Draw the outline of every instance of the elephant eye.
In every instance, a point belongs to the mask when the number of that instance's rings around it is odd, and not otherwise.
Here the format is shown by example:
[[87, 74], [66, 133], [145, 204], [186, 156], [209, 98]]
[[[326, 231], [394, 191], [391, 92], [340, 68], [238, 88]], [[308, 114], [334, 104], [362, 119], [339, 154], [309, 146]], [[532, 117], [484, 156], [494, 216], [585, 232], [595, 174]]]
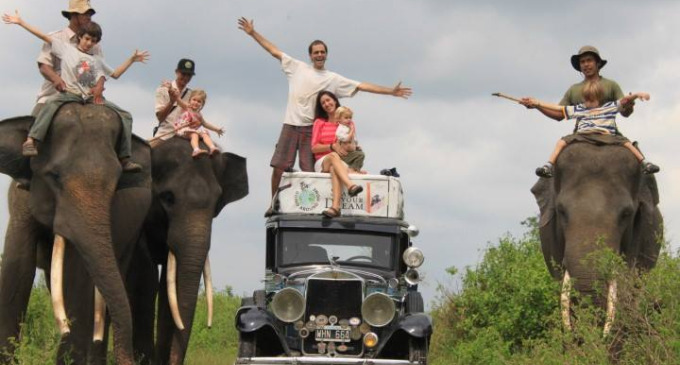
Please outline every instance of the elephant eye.
[[167, 204], [171, 205], [175, 203], [175, 198], [173, 193], [169, 191], [165, 191], [159, 194], [159, 198], [163, 204]]

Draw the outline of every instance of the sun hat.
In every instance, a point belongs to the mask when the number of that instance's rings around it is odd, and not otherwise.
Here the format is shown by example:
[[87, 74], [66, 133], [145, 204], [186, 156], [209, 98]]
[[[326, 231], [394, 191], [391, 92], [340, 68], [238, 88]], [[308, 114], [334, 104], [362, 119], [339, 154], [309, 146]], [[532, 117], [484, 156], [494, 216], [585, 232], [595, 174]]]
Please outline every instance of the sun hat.
[[581, 72], [580, 65], [580, 57], [585, 54], [591, 53], [597, 58], [599, 67], [600, 69], [606, 65], [607, 61], [601, 58], [599, 52], [596, 47], [591, 46], [587, 45], [580, 48], [577, 54], [571, 56], [571, 63], [574, 69]]
[[90, 0], [69, 0], [69, 10], [62, 11], [62, 15], [69, 20], [72, 13], [84, 14], [90, 11], [95, 15], [95, 11], [90, 5]]
[[184, 58], [183, 58], [179, 60], [176, 71], [187, 74], [195, 75], [195, 62], [192, 60]]

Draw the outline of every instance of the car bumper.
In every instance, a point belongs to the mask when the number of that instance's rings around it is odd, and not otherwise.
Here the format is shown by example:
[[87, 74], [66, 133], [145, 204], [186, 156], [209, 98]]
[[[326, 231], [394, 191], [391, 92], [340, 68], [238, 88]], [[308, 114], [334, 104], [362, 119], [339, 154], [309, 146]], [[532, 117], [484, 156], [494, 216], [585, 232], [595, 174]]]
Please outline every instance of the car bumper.
[[313, 357], [304, 356], [302, 357], [263, 357], [241, 358], [236, 359], [235, 365], [311, 365], [330, 364], [353, 365], [418, 365], [407, 360], [379, 359], [347, 358]]

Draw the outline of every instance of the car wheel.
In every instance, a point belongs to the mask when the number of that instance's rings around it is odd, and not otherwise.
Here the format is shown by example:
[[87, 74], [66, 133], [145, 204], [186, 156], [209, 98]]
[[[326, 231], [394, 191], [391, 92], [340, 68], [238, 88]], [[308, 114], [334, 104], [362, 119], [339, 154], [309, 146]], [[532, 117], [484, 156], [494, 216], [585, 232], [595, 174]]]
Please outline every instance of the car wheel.
[[424, 302], [422, 296], [420, 292], [408, 292], [405, 299], [405, 313], [420, 313], [424, 312]]
[[409, 361], [421, 365], [427, 365], [427, 360], [428, 346], [427, 339], [423, 338], [411, 338], [409, 341]]
[[256, 333], [240, 333], [239, 336], [238, 353], [238, 357], [243, 358], [248, 358], [255, 357], [257, 352], [256, 339]]

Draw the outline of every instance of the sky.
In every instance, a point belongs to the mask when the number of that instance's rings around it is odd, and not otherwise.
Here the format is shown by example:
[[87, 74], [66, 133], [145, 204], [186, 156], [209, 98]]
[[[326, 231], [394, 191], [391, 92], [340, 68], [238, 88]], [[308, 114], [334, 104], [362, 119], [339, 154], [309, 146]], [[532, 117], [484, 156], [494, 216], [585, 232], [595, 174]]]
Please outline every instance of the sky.
[[[557, 102], [569, 86], [583, 77], [570, 66], [569, 57], [585, 44], [597, 46], [608, 63], [600, 74], [617, 81], [625, 92], [649, 91], [652, 100], [638, 103], [632, 117], [618, 121], [620, 129], [631, 139], [638, 140], [647, 157], [662, 167], [657, 177], [667, 238], [677, 250], [680, 231], [680, 186], [672, 182], [680, 180], [679, 143], [673, 141], [680, 131], [680, 87], [680, 22], [680, 1], [593, 0], [564, 2], [528, 0], [444, 1], [371, 0], [317, 1], [245, 0], [185, 2], [112, 0], [93, 0], [94, 20], [103, 27], [102, 44], [108, 63], [116, 67], [137, 48], [151, 52], [148, 64], [136, 64], [120, 79], [107, 82], [105, 96], [134, 115], [133, 133], [149, 139], [154, 125], [154, 91], [161, 81], [173, 79], [177, 61], [185, 56], [196, 61], [196, 75], [189, 86], [206, 90], [209, 96], [203, 113], [207, 120], [225, 127], [226, 135], [217, 140], [225, 150], [247, 157], [251, 194], [225, 208], [213, 223], [211, 258], [215, 287], [232, 286], [239, 296], [261, 287], [264, 272], [265, 222], [262, 216], [269, 202], [270, 158], [281, 127], [287, 96], [287, 82], [278, 62], [236, 26], [240, 15], [255, 20], [255, 29], [290, 56], [307, 61], [307, 45], [318, 38], [329, 44], [327, 68], [352, 79], [390, 86], [400, 81], [414, 91], [409, 100], [365, 93], [340, 101], [353, 109], [358, 136], [367, 156], [365, 168], [373, 174], [390, 167], [397, 167], [404, 187], [406, 220], [420, 228], [421, 234], [413, 242], [425, 252], [423, 292], [427, 303], [435, 299], [438, 285], [455, 287], [445, 268], [473, 266], [481, 261], [485, 249], [507, 234], [520, 237], [526, 229], [519, 223], [539, 212], [529, 188], [535, 183], [534, 169], [545, 162], [557, 139], [572, 132], [572, 122], [557, 123], [532, 110], [490, 95], [499, 92]], [[3, 73], [0, 94], [0, 119], [29, 114], [42, 79], [34, 62], [42, 43], [17, 26], [0, 25], [0, 63]], [[66, 0], [2, 0], [1, 12], [19, 9], [24, 19], [44, 31], [58, 30], [68, 25], [59, 12], [67, 8]], [[4, 234], [7, 220], [6, 196], [0, 193], [0, 234]], [[10, 178], [0, 175], [0, 190], [5, 191]]]

